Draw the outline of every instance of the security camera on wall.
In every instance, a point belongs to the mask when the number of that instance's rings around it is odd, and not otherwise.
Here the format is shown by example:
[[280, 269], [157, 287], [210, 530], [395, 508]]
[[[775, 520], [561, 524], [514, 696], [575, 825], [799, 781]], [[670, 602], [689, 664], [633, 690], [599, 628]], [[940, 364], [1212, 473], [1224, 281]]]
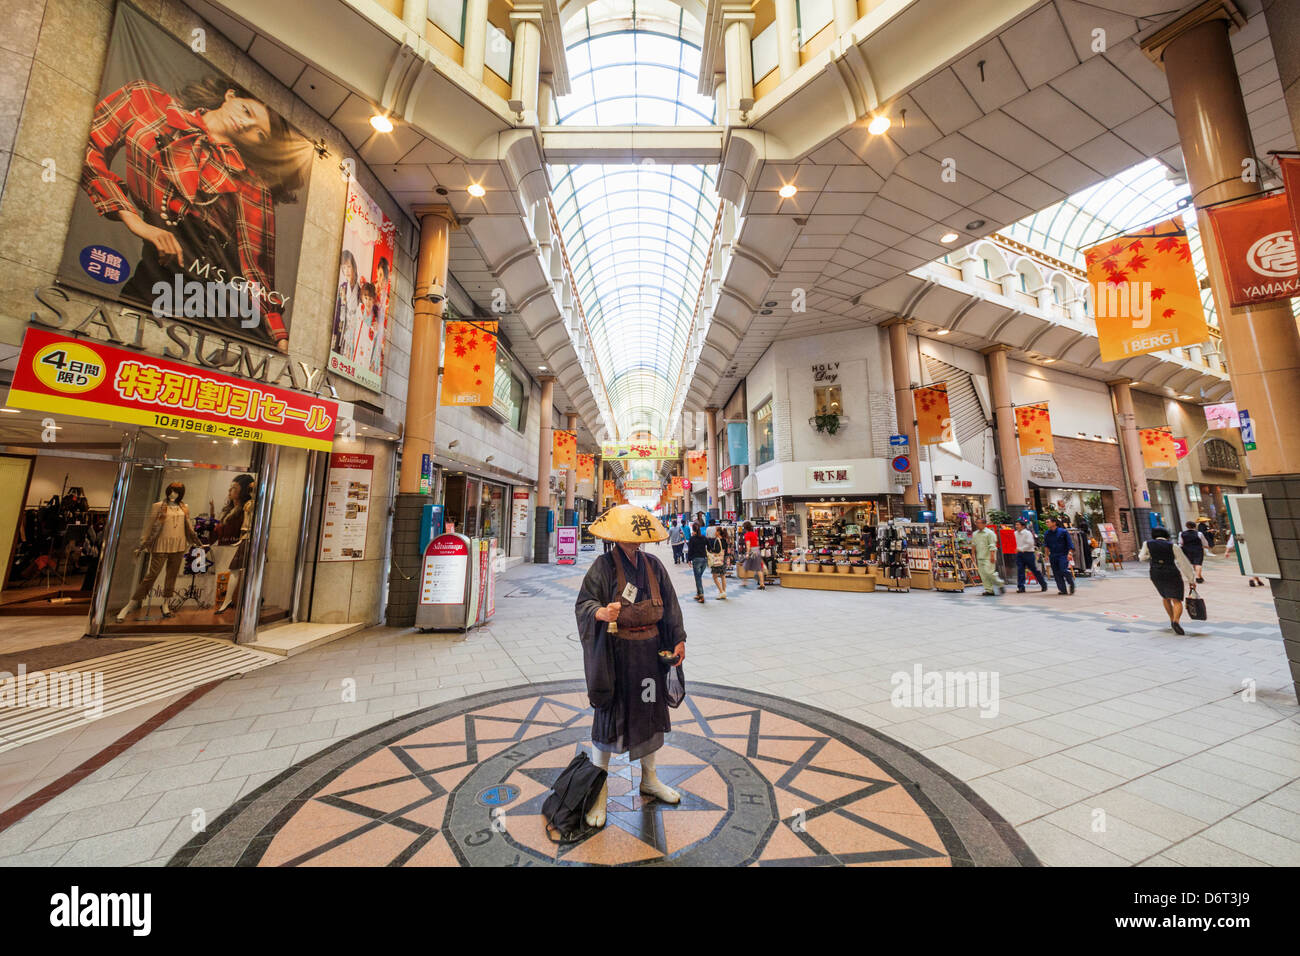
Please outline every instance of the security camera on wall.
[[444, 301], [445, 297], [445, 290], [443, 286], [436, 283], [430, 285], [425, 297], [433, 304], [438, 304]]

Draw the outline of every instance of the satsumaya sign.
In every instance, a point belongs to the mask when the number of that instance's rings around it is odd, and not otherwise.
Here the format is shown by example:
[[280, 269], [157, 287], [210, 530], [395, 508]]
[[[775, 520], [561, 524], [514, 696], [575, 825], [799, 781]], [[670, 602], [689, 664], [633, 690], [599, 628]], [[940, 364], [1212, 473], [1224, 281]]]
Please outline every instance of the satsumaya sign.
[[248, 343], [233, 340], [219, 333], [156, 317], [151, 314], [126, 307], [110, 311], [100, 304], [93, 305], [81, 318], [65, 314], [66, 306], [58, 304], [72, 302], [67, 292], [56, 286], [35, 289], [34, 298], [46, 311], [32, 311], [29, 318], [32, 323], [73, 336], [85, 336], [115, 345], [123, 345], [152, 352], [159, 350], [145, 346], [145, 337], [156, 338], [160, 332], [166, 336], [160, 352], [162, 358], [195, 364], [264, 383], [315, 393], [323, 383], [335, 399], [338, 395], [324, 370]]

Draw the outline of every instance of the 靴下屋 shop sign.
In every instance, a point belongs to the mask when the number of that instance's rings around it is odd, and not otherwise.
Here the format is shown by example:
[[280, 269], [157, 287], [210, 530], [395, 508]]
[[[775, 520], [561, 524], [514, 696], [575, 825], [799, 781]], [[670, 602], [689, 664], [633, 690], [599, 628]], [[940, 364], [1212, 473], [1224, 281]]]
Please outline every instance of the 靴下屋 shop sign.
[[249, 381], [31, 327], [26, 332], [7, 401], [13, 407], [161, 428], [215, 438], [245, 439], [317, 450], [330, 451], [338, 412], [338, 403], [282, 388]]

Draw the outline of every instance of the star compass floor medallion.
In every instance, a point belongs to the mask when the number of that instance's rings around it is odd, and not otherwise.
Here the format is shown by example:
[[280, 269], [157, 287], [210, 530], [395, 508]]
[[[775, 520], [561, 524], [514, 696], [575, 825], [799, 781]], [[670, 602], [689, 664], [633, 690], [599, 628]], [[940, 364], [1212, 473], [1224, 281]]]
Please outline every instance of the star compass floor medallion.
[[707, 865], [921, 865], [926, 866], [1039, 865], [1012, 827], [964, 784], [906, 746], [860, 725], [807, 705], [746, 690], [694, 683], [681, 707], [671, 712], [673, 730], [656, 756], [656, 775], [682, 795], [672, 806], [640, 792], [640, 764], [620, 754], [611, 759], [606, 825], [560, 845], [548, 836], [541, 807], [556, 779], [575, 754], [590, 748], [591, 711], [581, 679], [500, 689], [416, 711], [345, 739], [285, 771], [237, 803], [172, 858], [170, 865], [568, 866]]

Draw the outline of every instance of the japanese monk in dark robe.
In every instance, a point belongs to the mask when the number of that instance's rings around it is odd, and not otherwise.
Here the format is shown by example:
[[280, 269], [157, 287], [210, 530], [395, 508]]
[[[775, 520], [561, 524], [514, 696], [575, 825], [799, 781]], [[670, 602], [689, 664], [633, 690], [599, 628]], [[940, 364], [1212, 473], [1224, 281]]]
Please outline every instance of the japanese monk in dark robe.
[[[620, 505], [607, 511], [590, 526], [591, 533], [617, 545], [594, 561], [585, 578], [576, 603], [577, 624], [582, 641], [589, 699], [595, 711], [592, 729], [593, 763], [607, 770], [611, 754], [627, 752], [629, 760], [641, 761], [640, 793], [668, 803], [679, 803], [681, 794], [658, 779], [654, 758], [670, 728], [666, 682], [667, 665], [658, 652], [672, 651], [678, 664], [684, 660], [686, 636], [679, 604], [667, 570], [658, 558], [641, 550], [641, 545], [665, 540], [669, 534], [652, 514], [633, 505]], [[588, 824], [597, 828], [606, 822], [607, 786], [586, 817]]]

